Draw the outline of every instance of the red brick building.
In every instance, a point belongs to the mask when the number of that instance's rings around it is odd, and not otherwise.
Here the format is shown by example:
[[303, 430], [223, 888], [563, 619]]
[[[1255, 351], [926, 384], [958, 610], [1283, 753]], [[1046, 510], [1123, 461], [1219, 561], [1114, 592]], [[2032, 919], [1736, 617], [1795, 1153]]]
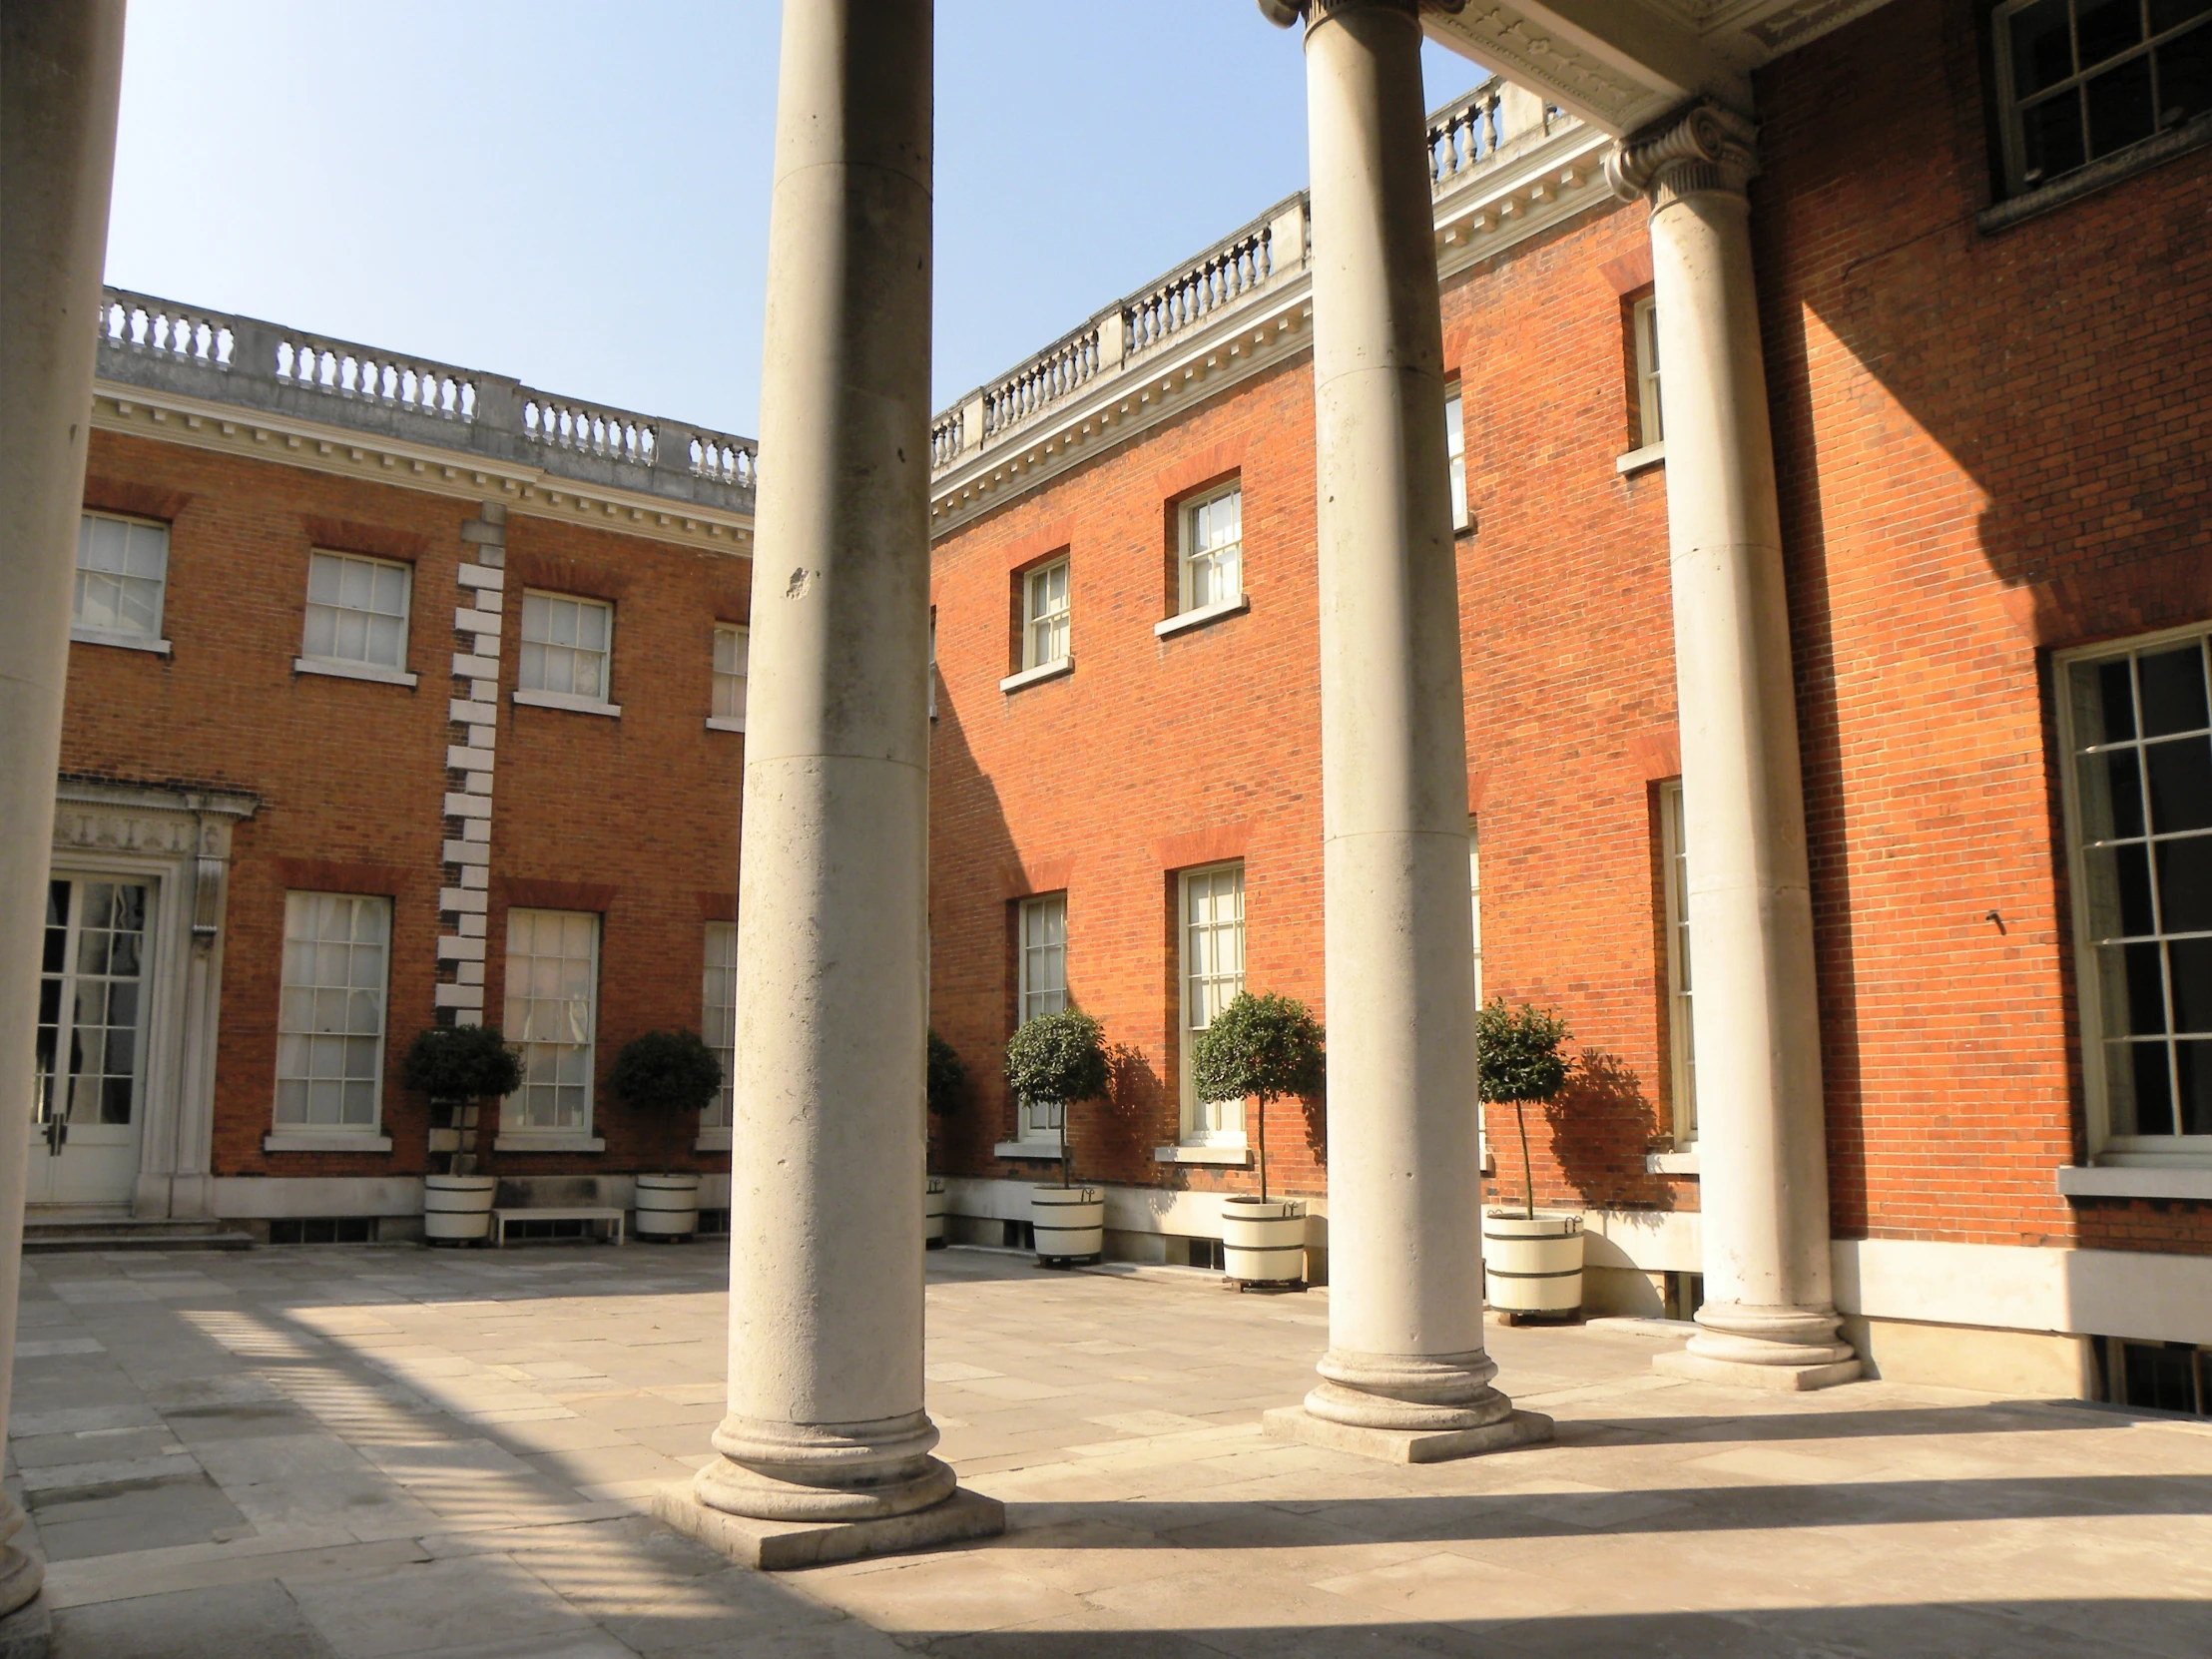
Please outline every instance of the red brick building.
[[523, 1036], [529, 1080], [499, 1113], [491, 1165], [516, 1200], [622, 1203], [637, 1169], [727, 1170], [727, 1103], [696, 1129], [645, 1121], [602, 1090], [608, 1062], [631, 1035], [686, 1026], [728, 1044], [750, 564], [752, 454], [749, 442], [558, 399], [490, 376], [114, 293], [99, 357], [48, 933], [33, 1217], [131, 1209], [141, 1216], [220, 1217], [283, 1237], [402, 1235], [417, 1226], [429, 1149], [427, 1102], [399, 1086], [400, 1056], [425, 1025], [483, 1019]]
[[[2212, 808], [2203, 663], [2212, 610], [2207, 421], [2212, 399], [2212, 176], [2196, 25], [2155, 43], [2175, 107], [2069, 157], [2041, 132], [1988, 66], [2011, 11], [1959, 3], [1885, 9], [1777, 60], [1756, 84], [1766, 122], [1751, 197], [1813, 871], [1837, 1300], [1856, 1348], [1886, 1375], [2212, 1405], [2212, 1015], [2195, 939]], [[1252, 1125], [1192, 1099], [1182, 1066], [1209, 997], [1240, 984], [1322, 1002], [1314, 431], [1302, 199], [1114, 305], [939, 419], [932, 1021], [971, 1064], [973, 1096], [935, 1142], [969, 1237], [1019, 1237], [1027, 1182], [1056, 1178], [1056, 1127], [1024, 1123], [996, 1075], [1008, 1031], [1065, 996], [1101, 1017], [1117, 1050], [1113, 1091], [1070, 1119], [1076, 1173], [1106, 1187], [1111, 1248], [1138, 1259], [1209, 1261], [1220, 1193], [1254, 1187]], [[1595, 1309], [1686, 1313], [1700, 1292], [1700, 1181], [1681, 892], [1680, 757], [1647, 208], [1605, 190], [1600, 133], [1495, 83], [1431, 123], [1445, 345], [1466, 507], [1457, 543], [1479, 987], [1561, 1010], [1583, 1058], [1566, 1096], [1528, 1118], [1538, 1201], [1585, 1212]], [[1273, 1183], [1328, 1207], [1321, 1103], [1279, 1102], [1267, 1127]], [[1511, 1112], [1489, 1110], [1489, 1192], [1522, 1190]], [[1242, 574], [1205, 596], [1226, 519]]]

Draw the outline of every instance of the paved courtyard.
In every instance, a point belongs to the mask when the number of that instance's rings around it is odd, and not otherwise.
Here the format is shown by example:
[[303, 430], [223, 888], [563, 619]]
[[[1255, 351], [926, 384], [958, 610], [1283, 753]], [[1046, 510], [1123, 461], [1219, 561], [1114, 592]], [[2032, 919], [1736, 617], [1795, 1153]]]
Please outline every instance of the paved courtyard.
[[1009, 1533], [991, 1544], [767, 1576], [732, 1567], [641, 1514], [646, 1493], [696, 1467], [721, 1408], [725, 1253], [719, 1247], [543, 1247], [461, 1254], [402, 1247], [308, 1247], [239, 1255], [47, 1256], [26, 1263], [9, 1475], [46, 1552], [57, 1659], [289, 1659], [293, 1656], [854, 1659], [864, 1655], [1358, 1659], [1418, 1655], [1972, 1656], [2212, 1654], [2212, 1425], [1871, 1382], [1808, 1397], [1767, 1395], [1654, 1377], [1655, 1338], [1623, 1330], [1493, 1330], [1493, 1349], [1518, 1399], [1559, 1419], [1557, 1445], [1408, 1470], [1261, 1437], [1259, 1412], [1300, 1395], [1326, 1338], [1326, 1297], [1236, 1297], [1198, 1279], [1043, 1273], [1018, 1256], [958, 1250], [931, 1258], [929, 1402], [964, 1480], [1008, 1503]]

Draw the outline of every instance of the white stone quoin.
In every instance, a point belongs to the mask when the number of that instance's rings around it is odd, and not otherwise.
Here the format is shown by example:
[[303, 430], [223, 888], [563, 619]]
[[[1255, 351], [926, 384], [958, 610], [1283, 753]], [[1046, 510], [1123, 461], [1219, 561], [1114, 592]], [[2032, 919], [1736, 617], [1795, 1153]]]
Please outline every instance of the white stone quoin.
[[661, 1506], [679, 1526], [771, 1566], [1000, 1530], [1000, 1506], [956, 1489], [923, 1400], [923, 1078], [925, 1030], [932, 10], [928, 0], [800, 0], [784, 12], [761, 430], [776, 459], [760, 490], [745, 780], [733, 1151], [728, 1408], [686, 1507]]
[[[1329, 1013], [1330, 1345], [1304, 1406], [1268, 1412], [1268, 1430], [1396, 1460], [1424, 1461], [1499, 1448], [1548, 1435], [1549, 1419], [1513, 1410], [1484, 1348], [1470, 915], [1466, 857], [1466, 761], [1457, 587], [1445, 446], [1441, 327], [1415, 6], [1411, 0], [1307, 0], [1305, 42], [1316, 246], [1313, 264], [1325, 860], [1325, 966]], [[1290, 8], [1262, 4], [1280, 22]]]
[[1616, 191], [1649, 199], [1664, 423], [1691, 952], [1697, 975], [1693, 1036], [1698, 1065], [1705, 1301], [1686, 1352], [1659, 1357], [1661, 1369], [1716, 1380], [1795, 1389], [1850, 1380], [1861, 1373], [1833, 1306], [1819, 1022], [1806, 832], [1775, 470], [1745, 191], [1755, 134], [1745, 119], [1707, 103], [1621, 146], [1606, 161]]
[[[95, 339], [114, 160], [124, 26], [124, 0], [13, 4], [5, 14], [4, 98], [0, 98], [0, 176], [5, 179], [6, 229], [0, 244], [0, 1113], [17, 1126], [0, 1136], [0, 1437], [4, 1437], [13, 1367], [40, 962], [69, 645], [76, 546], [88, 450]], [[13, 1543], [0, 1541], [0, 1616], [13, 1612], [38, 1595], [41, 1565]], [[11, 1502], [0, 1498], [0, 1540], [11, 1538], [23, 1521]]]

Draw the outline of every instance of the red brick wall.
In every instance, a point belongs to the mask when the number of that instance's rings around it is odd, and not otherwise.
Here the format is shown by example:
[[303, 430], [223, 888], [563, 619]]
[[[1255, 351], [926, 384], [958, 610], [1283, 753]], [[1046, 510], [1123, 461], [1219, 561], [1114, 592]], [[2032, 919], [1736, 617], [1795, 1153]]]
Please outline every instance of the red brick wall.
[[[218, 785], [255, 794], [262, 808], [236, 831], [227, 917], [213, 1152], [215, 1173], [313, 1176], [419, 1173], [424, 1167], [425, 1105], [398, 1085], [400, 1055], [433, 1014], [444, 791], [457, 566], [476, 552], [459, 535], [476, 504], [121, 434], [95, 432], [88, 471], [89, 504], [172, 518], [165, 630], [173, 655], [73, 645], [62, 749], [64, 771], [132, 782]], [[651, 1026], [699, 1027], [703, 896], [734, 894], [742, 736], [708, 732], [712, 623], [745, 620], [748, 562], [515, 514], [508, 521], [511, 596], [532, 559], [573, 561], [620, 586], [613, 684], [622, 720], [511, 706], [520, 600], [506, 604], [492, 853], [493, 876], [550, 876], [608, 884], [598, 1039], [601, 1076], [620, 1042]], [[343, 876], [346, 888], [394, 898], [383, 1118], [391, 1154], [263, 1153], [273, 1114], [284, 892]], [[415, 689], [293, 673], [302, 628], [307, 552], [330, 544], [412, 561], [414, 574], [407, 666], [421, 678]], [[602, 1090], [596, 1114], [604, 1156], [504, 1161], [511, 1171], [660, 1168], [667, 1154]], [[504, 908], [495, 901], [489, 924], [487, 1018], [499, 1020]]]
[[2212, 155], [2198, 151], [1993, 236], [1974, 227], [1991, 187], [1973, 6], [1888, 6], [1762, 74], [1765, 170], [1752, 195], [1778, 449], [1814, 863], [1836, 1230], [1841, 1234], [2212, 1251], [2212, 1214], [2192, 1206], [2066, 1205], [2052, 1172], [2085, 1153], [2048, 662], [2050, 650], [2212, 616], [2206, 418], [2212, 375]]

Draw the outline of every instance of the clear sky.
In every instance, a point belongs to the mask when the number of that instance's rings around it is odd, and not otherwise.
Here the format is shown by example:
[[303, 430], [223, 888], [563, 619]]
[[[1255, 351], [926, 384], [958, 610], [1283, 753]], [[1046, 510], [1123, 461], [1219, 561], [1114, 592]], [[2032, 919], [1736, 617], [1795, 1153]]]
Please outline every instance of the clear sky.
[[[108, 275], [114, 284], [517, 377], [547, 389], [746, 434], [756, 432], [779, 6], [757, 0], [131, 0]], [[1303, 186], [1307, 177], [1303, 72], [1297, 34], [1268, 26], [1251, 0], [938, 0], [935, 400], [940, 406]], [[1431, 46], [1425, 57], [1430, 107], [1478, 83], [1480, 70]]]

